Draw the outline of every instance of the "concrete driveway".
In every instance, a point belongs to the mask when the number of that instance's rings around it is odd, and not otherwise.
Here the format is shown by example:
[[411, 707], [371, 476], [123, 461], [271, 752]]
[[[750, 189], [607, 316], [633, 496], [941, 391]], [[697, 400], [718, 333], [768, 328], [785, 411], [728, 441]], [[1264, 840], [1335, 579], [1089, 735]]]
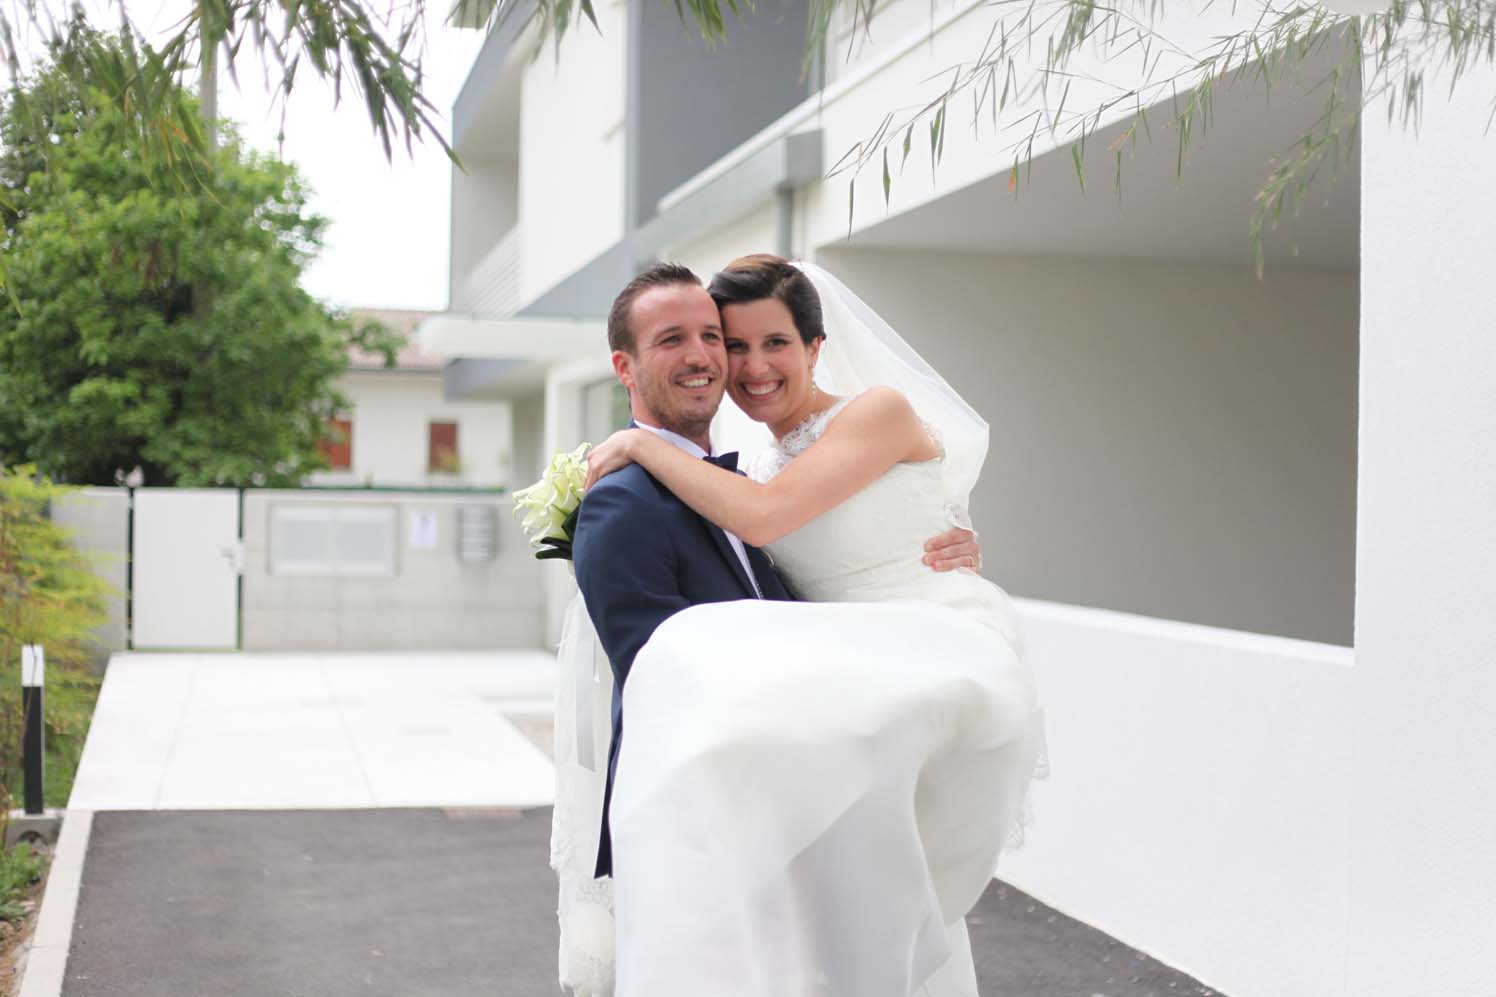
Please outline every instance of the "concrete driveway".
[[87, 810], [355, 808], [442, 806], [534, 807], [552, 802], [554, 777], [548, 753], [523, 733], [549, 718], [554, 694], [554, 658], [540, 652], [442, 653], [174, 654], [123, 653], [112, 658], [73, 789], [69, 808]]
[[[549, 811], [397, 810], [106, 813], [96, 815], [64, 989], [66, 997], [539, 997], [555, 994], [555, 887], [548, 866]], [[968, 919], [983, 997], [1174, 997], [1212, 994], [1210, 989], [996, 881]]]
[[[427, 997], [535, 997], [555, 993], [555, 886], [547, 864], [552, 771], [546, 751], [553, 682], [548, 654], [123, 654], [111, 664], [80, 768], [21, 997]], [[1209, 988], [995, 880], [968, 921], [984, 997], [1156, 997], [1213, 994]]]

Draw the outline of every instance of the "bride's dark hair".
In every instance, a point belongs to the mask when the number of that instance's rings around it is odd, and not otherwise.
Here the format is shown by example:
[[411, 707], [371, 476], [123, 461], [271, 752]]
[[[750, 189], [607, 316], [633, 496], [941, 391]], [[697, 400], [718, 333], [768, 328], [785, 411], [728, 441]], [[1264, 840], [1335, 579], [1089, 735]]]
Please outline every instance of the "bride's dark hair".
[[773, 298], [786, 306], [805, 345], [812, 345], [816, 340], [826, 338], [820, 299], [811, 281], [805, 273], [784, 258], [770, 254], [752, 254], [734, 260], [714, 276], [708, 288], [719, 309], [731, 304], [741, 304]]

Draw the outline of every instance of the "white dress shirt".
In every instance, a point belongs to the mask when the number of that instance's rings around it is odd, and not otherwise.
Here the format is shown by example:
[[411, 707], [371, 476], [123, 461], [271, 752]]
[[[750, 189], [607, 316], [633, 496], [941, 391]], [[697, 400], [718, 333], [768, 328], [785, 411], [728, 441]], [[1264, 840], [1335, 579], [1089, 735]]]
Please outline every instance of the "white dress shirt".
[[[635, 419], [635, 424], [639, 427], [647, 430], [667, 441], [681, 450], [699, 459], [709, 456], [698, 444], [672, 431], [649, 425]], [[758, 597], [762, 599], [762, 593], [746, 554], [745, 548], [742, 540], [732, 532], [724, 530], [725, 535], [742, 565]], [[716, 456], [715, 449], [710, 456]]]

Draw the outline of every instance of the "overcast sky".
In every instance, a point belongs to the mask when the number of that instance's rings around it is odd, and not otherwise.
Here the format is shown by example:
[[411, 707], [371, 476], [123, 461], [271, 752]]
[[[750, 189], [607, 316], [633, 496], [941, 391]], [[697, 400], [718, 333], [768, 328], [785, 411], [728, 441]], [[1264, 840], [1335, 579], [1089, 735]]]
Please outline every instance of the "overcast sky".
[[[323, 253], [305, 274], [303, 286], [315, 296], [342, 306], [443, 309], [447, 306], [450, 162], [433, 137], [414, 147], [414, 156], [397, 146], [393, 161], [387, 161], [358, 95], [344, 92], [344, 101], [334, 109], [331, 87], [299, 79], [286, 118], [282, 157], [296, 164], [313, 189], [312, 209], [331, 220]], [[442, 27], [439, 12], [428, 23], [426, 96], [441, 110], [443, 134], [449, 137], [450, 109], [482, 40], [481, 32]], [[225, 78], [220, 83], [220, 113], [238, 122], [250, 144], [274, 151], [281, 118], [264, 89], [261, 75], [240, 69], [240, 90]]]
[[[438, 143], [428, 137], [411, 155], [397, 146], [393, 163], [386, 160], [359, 95], [345, 86], [342, 103], [334, 109], [331, 86], [316, 80], [303, 60], [286, 118], [281, 156], [297, 165], [313, 192], [310, 209], [330, 219], [324, 251], [304, 276], [303, 286], [313, 295], [340, 306], [445, 309], [447, 301], [450, 164]], [[451, 107], [482, 42], [481, 32], [443, 27], [443, 0], [434, 0], [427, 17], [426, 94], [440, 112], [446, 136]], [[263, 71], [245, 44], [238, 62], [238, 90], [225, 72], [220, 77], [220, 114], [237, 122], [248, 143], [268, 152], [276, 151], [281, 118], [264, 86]], [[165, 32], [190, 4], [179, 0], [128, 0], [127, 9], [146, 37]], [[118, 14], [94, 0], [86, 5], [101, 28], [118, 23]], [[22, 46], [36, 48], [20, 37]]]

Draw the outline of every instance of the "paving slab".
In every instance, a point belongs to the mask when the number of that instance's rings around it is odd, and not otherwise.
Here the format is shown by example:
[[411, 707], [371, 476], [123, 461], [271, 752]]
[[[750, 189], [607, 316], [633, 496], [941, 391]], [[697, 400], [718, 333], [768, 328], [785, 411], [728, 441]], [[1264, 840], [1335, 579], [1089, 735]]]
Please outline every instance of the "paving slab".
[[[341, 997], [358, 994], [403, 997], [538, 997], [555, 994], [555, 886], [547, 863], [550, 812], [543, 808], [524, 811], [415, 809], [231, 812], [120, 812], [95, 814], [62, 994], [73, 997]], [[983, 997], [1203, 997], [1215, 991], [996, 881], [968, 920]]]
[[110, 661], [68, 807], [78, 810], [339, 808], [465, 806], [525, 807], [550, 804], [554, 794], [554, 770], [547, 755], [513, 722], [548, 712], [554, 691], [554, 656], [544, 652], [255, 654], [118, 653]]

